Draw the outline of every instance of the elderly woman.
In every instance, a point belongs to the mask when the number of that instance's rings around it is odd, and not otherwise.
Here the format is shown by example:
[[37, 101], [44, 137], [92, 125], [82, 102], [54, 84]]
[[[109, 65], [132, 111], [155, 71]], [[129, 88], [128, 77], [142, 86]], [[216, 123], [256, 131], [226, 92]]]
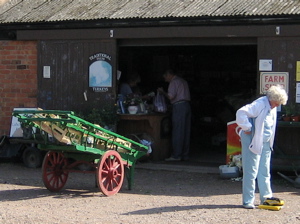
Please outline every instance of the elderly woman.
[[244, 106], [239, 109], [236, 114], [236, 123], [241, 129], [240, 133], [242, 149], [243, 182], [242, 190], [243, 192], [243, 207], [251, 209], [255, 208], [254, 204], [255, 196], [255, 182], [257, 178], [261, 204], [267, 198], [272, 197], [272, 191], [270, 181], [270, 171], [271, 153], [274, 141], [275, 132], [277, 117], [277, 106], [286, 104], [288, 97], [286, 91], [279, 86], [273, 86], [268, 89], [265, 96], [264, 96], [257, 99], [250, 104]]

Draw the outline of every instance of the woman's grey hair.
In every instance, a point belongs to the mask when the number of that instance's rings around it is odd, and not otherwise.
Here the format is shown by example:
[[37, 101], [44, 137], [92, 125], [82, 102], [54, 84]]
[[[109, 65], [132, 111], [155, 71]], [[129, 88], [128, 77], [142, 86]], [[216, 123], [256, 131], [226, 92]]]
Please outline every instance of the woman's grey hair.
[[269, 101], [273, 101], [283, 105], [286, 105], [288, 98], [286, 91], [281, 87], [283, 86], [277, 85], [273, 85], [267, 90], [266, 95], [269, 100]]

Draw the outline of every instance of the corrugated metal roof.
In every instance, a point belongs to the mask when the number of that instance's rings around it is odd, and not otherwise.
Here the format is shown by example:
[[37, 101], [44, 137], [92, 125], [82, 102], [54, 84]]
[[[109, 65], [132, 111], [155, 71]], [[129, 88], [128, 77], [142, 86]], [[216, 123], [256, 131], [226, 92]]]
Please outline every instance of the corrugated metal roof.
[[0, 0], [0, 23], [17, 23], [40, 22], [49, 22], [73, 20], [78, 21], [82, 20], [123, 19], [136, 18], [140, 19], [163, 18], [202, 17], [205, 16], [213, 17], [225, 16], [257, 16], [292, 15], [300, 15], [300, 0], [62, 0]]

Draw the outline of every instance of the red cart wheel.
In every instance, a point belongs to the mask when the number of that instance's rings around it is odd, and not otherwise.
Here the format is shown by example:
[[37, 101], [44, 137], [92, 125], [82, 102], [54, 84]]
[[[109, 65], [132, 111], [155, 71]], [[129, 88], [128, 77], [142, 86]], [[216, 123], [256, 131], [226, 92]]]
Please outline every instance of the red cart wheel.
[[98, 167], [97, 174], [97, 184], [100, 189], [105, 195], [110, 196], [116, 194], [121, 188], [123, 183], [124, 177], [124, 166], [123, 166], [121, 157], [118, 152], [110, 150], [110, 151], [105, 152], [102, 156]]
[[53, 152], [48, 152], [45, 157], [43, 163], [42, 167], [43, 179], [44, 184], [48, 190], [52, 191], [53, 192], [57, 192], [63, 188], [68, 178], [68, 172], [65, 168], [67, 167], [68, 163], [67, 159], [64, 157], [63, 153]]

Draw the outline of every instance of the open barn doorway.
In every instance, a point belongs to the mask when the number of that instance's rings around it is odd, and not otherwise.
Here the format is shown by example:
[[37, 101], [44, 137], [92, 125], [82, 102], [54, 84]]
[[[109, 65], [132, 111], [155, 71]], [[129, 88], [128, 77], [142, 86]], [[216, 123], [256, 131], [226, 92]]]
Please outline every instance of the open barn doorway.
[[124, 46], [119, 47], [118, 68], [122, 73], [122, 78], [124, 78], [132, 72], [138, 72], [141, 77], [140, 89], [144, 94], [155, 90], [161, 86], [167, 89], [167, 83], [164, 83], [162, 76], [163, 72], [168, 68], [176, 70], [178, 74], [184, 77], [190, 84], [192, 112], [191, 158], [196, 161], [209, 162], [217, 162], [224, 164], [226, 156], [226, 140], [227, 122], [235, 120], [235, 113], [238, 108], [249, 102], [256, 97], [257, 79], [257, 45], [229, 45], [219, 46], [213, 45], [211, 46]]

